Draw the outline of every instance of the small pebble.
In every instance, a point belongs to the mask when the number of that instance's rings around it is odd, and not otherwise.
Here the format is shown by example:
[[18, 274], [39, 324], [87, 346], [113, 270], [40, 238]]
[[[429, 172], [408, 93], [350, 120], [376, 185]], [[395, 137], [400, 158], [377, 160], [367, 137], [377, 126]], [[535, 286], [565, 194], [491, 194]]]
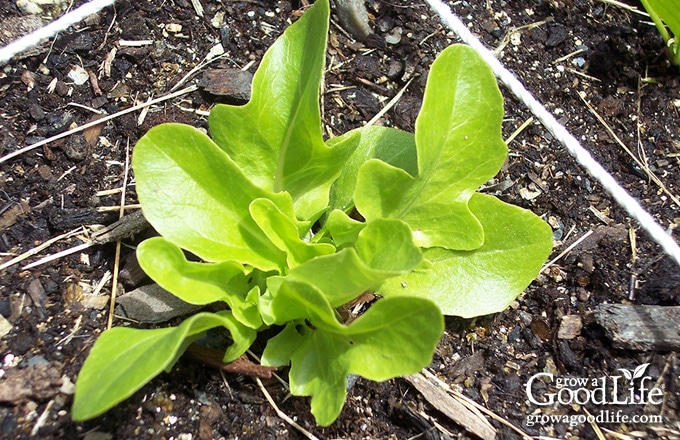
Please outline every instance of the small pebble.
[[82, 135], [77, 135], [69, 138], [65, 144], [64, 151], [67, 157], [72, 160], [76, 161], [80, 161], [86, 158], [90, 150], [90, 146]]
[[365, 4], [363, 0], [338, 0], [336, 3], [336, 12], [341, 26], [353, 36], [357, 41], [362, 41], [372, 34], [372, 30], [369, 24], [369, 19]]
[[385, 35], [385, 42], [389, 44], [395, 45], [398, 44], [401, 40], [402, 35], [403, 31], [401, 27], [395, 27], [392, 31]]
[[32, 367], [30, 366], [41, 365], [46, 365], [50, 363], [41, 355], [37, 355], [32, 357], [27, 360], [27, 366]]
[[583, 67], [585, 64], [585, 59], [582, 57], [577, 57], [572, 60], [572, 64], [573, 64], [579, 67]]
[[558, 331], [557, 337], [560, 339], [572, 339], [579, 335], [581, 331], [582, 327], [582, 318], [578, 315], [566, 315], [562, 317]]

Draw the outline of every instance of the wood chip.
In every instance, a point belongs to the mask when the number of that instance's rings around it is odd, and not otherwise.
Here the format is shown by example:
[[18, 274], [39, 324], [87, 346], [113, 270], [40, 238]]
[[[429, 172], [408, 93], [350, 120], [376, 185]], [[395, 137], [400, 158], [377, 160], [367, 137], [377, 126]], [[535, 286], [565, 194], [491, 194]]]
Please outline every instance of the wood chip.
[[[89, 127], [83, 131], [83, 135], [86, 141], [90, 145], [94, 145], [98, 140], [102, 130], [105, 124], [103, 122], [102, 124], [94, 125]], [[102, 118], [104, 115], [95, 115], [87, 122], [92, 122]], [[92, 85], [94, 88], [96, 83], [91, 80]]]
[[247, 102], [250, 98], [251, 86], [253, 75], [249, 72], [238, 69], [223, 68], [221, 69], [207, 69], [199, 80], [198, 85], [205, 91], [213, 95], [220, 96], [239, 102]]
[[633, 305], [615, 305], [605, 304], [598, 307], [595, 312], [595, 317], [598, 324], [604, 328], [606, 334], [616, 346], [623, 348], [642, 351], [657, 350], [680, 350], [680, 306], [667, 307], [663, 306]]
[[7, 229], [16, 223], [16, 222], [21, 215], [29, 212], [31, 208], [26, 201], [22, 200], [21, 202], [12, 206], [1, 214], [0, 215], [0, 233], [4, 232]]
[[573, 339], [579, 335], [581, 331], [582, 327], [582, 318], [578, 315], [566, 315], [562, 317], [558, 331], [557, 336], [560, 339]]
[[79, 85], [83, 84], [89, 80], [89, 75], [87, 71], [83, 68], [77, 65], [72, 65], [71, 68], [67, 74], [67, 76], [74, 84]]
[[191, 0], [192, 5], [197, 15], [197, 16], [202, 17], [204, 16], [204, 10], [200, 0]]
[[369, 35], [373, 33], [369, 23], [369, 15], [364, 1], [360, 0], [340, 0], [336, 2], [336, 8], [335, 12], [339, 19], [341, 25], [347, 32], [351, 33], [353, 37], [359, 41], [363, 41]]
[[467, 431], [476, 435], [482, 439], [494, 439], [496, 435], [496, 431], [486, 418], [473, 412], [460, 402], [452, 397], [448, 393], [431, 382], [421, 373], [403, 378], [416, 388], [431, 405], [455, 422], [464, 427]]
[[7, 402], [15, 404], [19, 403], [25, 399], [30, 398], [41, 400], [46, 400], [56, 395], [62, 385], [61, 374], [55, 366], [48, 364], [47, 365], [42, 364], [27, 367], [23, 369], [11, 369], [7, 370], [6, 377], [0, 385], [0, 402]]
[[98, 310], [102, 310], [109, 303], [110, 295], [101, 295], [95, 296], [89, 295], [84, 297], [80, 302], [83, 307], [88, 308], [93, 308]]

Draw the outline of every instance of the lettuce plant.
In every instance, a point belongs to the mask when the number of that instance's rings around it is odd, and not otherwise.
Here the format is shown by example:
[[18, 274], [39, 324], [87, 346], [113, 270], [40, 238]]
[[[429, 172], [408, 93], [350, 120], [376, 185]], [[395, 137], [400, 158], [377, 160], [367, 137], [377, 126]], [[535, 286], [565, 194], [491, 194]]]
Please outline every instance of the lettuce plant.
[[[199, 312], [176, 327], [155, 329], [112, 328], [100, 335], [78, 377], [72, 415], [76, 421], [95, 417], [125, 399], [162, 371], [170, 369], [189, 344], [210, 328], [226, 328], [234, 342], [223, 355], [226, 363], [243, 354], [263, 328], [280, 329], [263, 350], [262, 364], [290, 367], [289, 379], [292, 395], [311, 396], [311, 409], [319, 425], [329, 425], [338, 417], [346, 396], [346, 377], [353, 373], [378, 382], [418, 371], [429, 363], [444, 327], [442, 313], [469, 317], [501, 311], [530, 283], [551, 250], [551, 229], [535, 215], [475, 190], [499, 171], [508, 153], [500, 134], [504, 103], [491, 71], [471, 49], [458, 45], [446, 48], [432, 65], [414, 134], [386, 127], [363, 127], [324, 142], [318, 102], [329, 21], [329, 0], [319, 0], [268, 49], [253, 79], [252, 99], [244, 106], [216, 105], [209, 117], [210, 136], [188, 125], [164, 124], [151, 129], [135, 146], [133, 164], [143, 214], [161, 235], [142, 242], [136, 251], [142, 267], [159, 285], [190, 304], [224, 303], [223, 312]], [[379, 298], [363, 315], [348, 319], [338, 310], [369, 290]]]
[[[641, 0], [642, 4], [649, 14], [668, 48], [668, 57], [673, 65], [680, 65], [680, 35], [680, 5], [677, 0]], [[673, 35], [667, 31], [667, 25]]]

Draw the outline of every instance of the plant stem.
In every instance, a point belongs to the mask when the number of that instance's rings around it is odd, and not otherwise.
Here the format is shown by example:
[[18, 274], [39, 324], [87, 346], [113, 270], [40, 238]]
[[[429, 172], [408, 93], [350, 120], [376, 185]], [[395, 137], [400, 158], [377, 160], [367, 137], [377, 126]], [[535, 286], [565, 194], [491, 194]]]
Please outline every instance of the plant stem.
[[680, 40], [676, 41], [674, 37], [670, 40], [670, 44], [668, 44], [669, 56], [672, 64], [677, 66], [680, 65]]
[[649, 14], [652, 20], [657, 28], [663, 39], [665, 44], [668, 45], [669, 40], [671, 40], [671, 37], [666, 28], [665, 25], [660, 18], [652, 8], [648, 1], [649, 0], [641, 0], [641, 2]]

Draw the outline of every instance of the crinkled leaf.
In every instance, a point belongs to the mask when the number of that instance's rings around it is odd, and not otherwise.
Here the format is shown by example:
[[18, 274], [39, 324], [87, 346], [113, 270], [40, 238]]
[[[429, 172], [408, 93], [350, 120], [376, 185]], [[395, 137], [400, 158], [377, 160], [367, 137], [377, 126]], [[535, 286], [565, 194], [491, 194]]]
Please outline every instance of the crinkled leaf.
[[[340, 414], [346, 398], [346, 377], [350, 372], [348, 354], [351, 347], [350, 340], [339, 335], [319, 330], [306, 332], [305, 336], [291, 355], [291, 367], [289, 375], [290, 390], [293, 395], [302, 396], [312, 396], [311, 405], [311, 411], [318, 425], [327, 426], [334, 422]], [[421, 368], [427, 365], [426, 361]]]
[[259, 303], [263, 321], [267, 324], [282, 324], [300, 319], [306, 319], [313, 320], [319, 326], [330, 328], [339, 326], [334, 315], [334, 310], [327, 298], [320, 290], [313, 285], [293, 278], [281, 277], [269, 277], [268, 282], [269, 291], [262, 296]]
[[230, 260], [252, 265], [264, 270], [280, 269], [285, 263], [285, 254], [270, 241], [252, 219], [248, 208], [253, 199], [269, 198], [292, 217], [292, 204], [289, 196], [284, 193], [274, 194], [254, 185], [231, 159], [204, 134], [191, 126], [172, 123], [154, 127], [138, 141], [133, 154], [133, 164], [137, 182], [137, 192], [145, 216], [158, 232], [168, 240], [208, 261], [215, 262]]
[[421, 252], [413, 242], [410, 228], [403, 221], [392, 219], [378, 219], [365, 225], [363, 229], [358, 233], [354, 248], [346, 248], [332, 255], [317, 258], [295, 268], [289, 273], [288, 278], [304, 281], [318, 288], [334, 308], [354, 299], [362, 293], [378, 286], [385, 280], [398, 275], [407, 273], [422, 260]]
[[73, 420], [82, 421], [98, 416], [130, 396], [154, 377], [171, 365], [186, 346], [186, 340], [195, 337], [209, 329], [222, 326], [230, 331], [234, 344], [228, 349], [223, 361], [228, 362], [238, 357], [245, 352], [255, 339], [256, 331], [241, 325], [228, 311], [218, 313], [199, 313], [187, 319], [177, 327], [148, 330], [118, 327], [107, 330], [98, 338], [80, 372], [76, 383], [72, 414]]
[[271, 277], [268, 281], [268, 291], [262, 299], [267, 303], [260, 303], [266, 324], [281, 323], [291, 320], [308, 317], [308, 310], [304, 307], [297, 308], [291, 305], [290, 300], [280, 292], [281, 286], [293, 281], [300, 281], [314, 288], [323, 294], [324, 299], [331, 307], [337, 307], [355, 298], [365, 291], [380, 285], [385, 280], [400, 274], [406, 274], [422, 260], [420, 250], [414, 245], [409, 227], [403, 221], [392, 219], [379, 219], [369, 223], [358, 233], [355, 248], [346, 248], [334, 254], [317, 257], [292, 269], [286, 277]]
[[317, 256], [332, 254], [335, 250], [334, 246], [330, 244], [318, 243], [320, 244], [304, 242], [298, 235], [298, 230], [295, 219], [287, 216], [269, 199], [255, 199], [250, 206], [250, 213], [255, 221], [275, 246], [286, 253], [286, 259], [288, 268], [293, 268]]
[[359, 232], [355, 247], [360, 259], [373, 270], [383, 272], [392, 276], [408, 271], [421, 261], [422, 257], [418, 247], [414, 244], [409, 226], [401, 220], [389, 219], [378, 219], [369, 223]]
[[326, 207], [330, 185], [339, 173], [345, 154], [339, 149], [331, 149], [323, 143], [319, 103], [320, 86], [325, 56], [328, 26], [329, 6], [327, 1], [317, 2], [296, 22], [287, 29], [267, 51], [253, 79], [251, 99], [245, 106], [218, 105], [213, 108], [209, 118], [210, 132], [216, 143], [230, 155], [256, 184], [271, 191], [287, 191], [293, 196], [297, 218], [309, 219], [317, 215]]
[[326, 144], [335, 148], [352, 151], [352, 153], [343, 166], [341, 174], [331, 187], [329, 210], [337, 209], [346, 211], [353, 206], [353, 196], [360, 167], [370, 159], [379, 159], [389, 164], [402, 169], [413, 175], [417, 175], [417, 163], [414, 134], [393, 128], [374, 126], [367, 126], [347, 132], [343, 135], [329, 139]]
[[287, 366], [290, 362], [293, 353], [301, 344], [304, 338], [302, 324], [291, 323], [286, 325], [282, 331], [274, 337], [269, 339], [261, 358], [261, 364], [267, 366], [274, 366], [278, 367]]
[[[325, 328], [305, 328], [302, 339], [290, 331], [286, 335], [292, 337], [290, 343], [298, 346], [291, 354], [290, 386], [292, 395], [312, 396], [311, 408], [317, 423], [322, 426], [330, 425], [340, 414], [346, 395], [346, 376], [351, 373], [357, 374], [373, 380], [382, 381], [395, 377], [415, 373], [429, 364], [444, 327], [443, 316], [432, 302], [417, 298], [400, 297], [380, 300], [349, 326], [341, 326], [338, 330], [332, 331]], [[279, 347], [279, 354], [284, 351]]]
[[482, 226], [468, 208], [468, 201], [477, 188], [498, 172], [508, 153], [501, 136], [501, 124], [503, 113], [503, 102], [494, 77], [490, 69], [474, 50], [466, 46], [454, 45], [443, 51], [433, 64], [428, 79], [422, 108], [416, 123], [415, 141], [417, 150], [418, 174], [413, 176], [403, 170], [376, 159], [369, 160], [360, 168], [354, 198], [357, 208], [368, 221], [378, 218], [398, 218], [408, 223], [413, 230], [416, 243], [422, 247], [443, 247], [448, 249], [469, 250], [480, 247], [484, 240]]
[[219, 301], [223, 301], [227, 303], [237, 319], [246, 326], [253, 328], [259, 328], [262, 323], [256, 303], [248, 301], [246, 297], [253, 287], [248, 281], [244, 267], [239, 263], [228, 261], [217, 263], [209, 263], [191, 262], [187, 260], [180, 248], [161, 237], [154, 237], [144, 241], [137, 247], [137, 256], [141, 267], [159, 285], [184, 301], [191, 304], [204, 305]]
[[410, 274], [390, 279], [377, 291], [384, 296], [407, 295], [431, 299], [436, 302], [444, 314], [468, 317], [484, 315], [502, 311], [515, 299], [534, 278], [551, 251], [552, 245], [552, 232], [550, 227], [538, 217], [529, 211], [505, 203], [492, 196], [476, 193], [470, 201], [470, 208], [483, 225], [485, 238], [483, 246], [473, 251], [455, 251], [438, 248], [427, 249], [423, 255], [428, 264], [422, 265]]
[[330, 233], [334, 243], [338, 248], [342, 248], [348, 245], [352, 245], [357, 241], [359, 232], [365, 227], [365, 223], [355, 220], [351, 218], [341, 210], [336, 209], [331, 212], [327, 219], [325, 226]]

